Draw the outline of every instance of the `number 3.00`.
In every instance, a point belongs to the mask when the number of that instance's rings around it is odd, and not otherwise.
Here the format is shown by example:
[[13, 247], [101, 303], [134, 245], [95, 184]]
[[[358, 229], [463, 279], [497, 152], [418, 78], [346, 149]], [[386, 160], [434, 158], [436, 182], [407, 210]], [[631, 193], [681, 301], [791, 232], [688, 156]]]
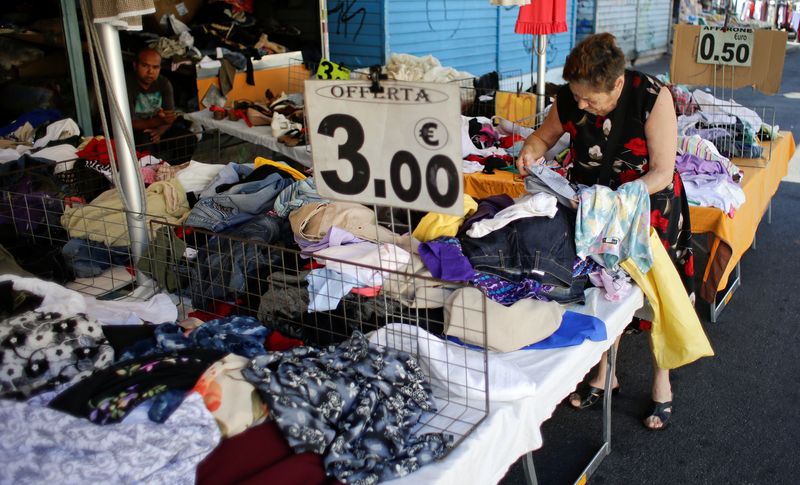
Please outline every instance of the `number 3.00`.
[[[335, 191], [344, 195], [355, 195], [364, 191], [370, 183], [370, 169], [369, 162], [359, 151], [363, 145], [365, 138], [363, 128], [359, 121], [352, 116], [343, 114], [332, 114], [325, 117], [319, 125], [318, 134], [333, 137], [337, 129], [343, 128], [348, 136], [345, 142], [338, 147], [338, 158], [350, 162], [353, 174], [349, 181], [342, 180], [336, 170], [324, 170], [319, 173], [326, 184]], [[425, 170], [425, 185], [432, 202], [441, 207], [452, 207], [457, 201], [459, 190], [457, 167], [449, 157], [440, 154], [432, 157]], [[403, 202], [414, 202], [419, 196], [422, 184], [422, 176], [419, 162], [412, 153], [401, 149], [393, 155], [390, 164], [390, 181], [394, 194]], [[436, 181], [440, 171], [444, 172], [446, 179], [446, 189], [444, 193], [440, 192]], [[407, 187], [403, 185], [401, 174], [404, 166], [409, 170], [410, 180]]]

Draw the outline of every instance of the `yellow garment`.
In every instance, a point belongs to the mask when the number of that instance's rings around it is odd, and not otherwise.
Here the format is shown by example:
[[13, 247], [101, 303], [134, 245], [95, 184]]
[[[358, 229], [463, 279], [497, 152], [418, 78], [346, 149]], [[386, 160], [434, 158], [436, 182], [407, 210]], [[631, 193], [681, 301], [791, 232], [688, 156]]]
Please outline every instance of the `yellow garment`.
[[[130, 246], [126, 216], [117, 189], [110, 189], [93, 200], [89, 205], [66, 207], [61, 218], [61, 224], [68, 232], [71, 238], [82, 238], [104, 243], [108, 246]], [[185, 191], [176, 178], [166, 181], [154, 182], [145, 191], [146, 203], [145, 208], [147, 227], [151, 229], [151, 238], [154, 238], [158, 225], [150, 224], [150, 220], [164, 221], [173, 224], [180, 224], [190, 210]]]
[[502, 91], [497, 91], [495, 99], [495, 112], [496, 116], [518, 123], [523, 126], [533, 127], [535, 123], [534, 115], [536, 114], [536, 96], [531, 93], [518, 93]]
[[464, 219], [476, 211], [478, 206], [476, 201], [468, 195], [464, 194], [463, 198], [464, 204], [464, 215], [460, 216], [447, 215], [439, 213], [430, 212], [423, 217], [411, 235], [421, 242], [426, 242], [444, 236], [452, 237], [456, 235], [459, 228], [463, 223]]
[[305, 179], [307, 176], [301, 172], [284, 163], [275, 161], [261, 157], [257, 157], [254, 162], [255, 169], [265, 165], [270, 165], [279, 169], [287, 173], [293, 177], [296, 181]]
[[651, 227], [650, 244], [653, 255], [653, 264], [648, 274], [642, 274], [631, 259], [627, 259], [621, 263], [621, 267], [625, 270], [643, 291], [653, 309], [654, 317], [652, 324], [651, 339], [652, 348], [657, 366], [662, 369], [673, 369], [692, 362], [702, 357], [715, 355], [677, 272], [656, 232]]

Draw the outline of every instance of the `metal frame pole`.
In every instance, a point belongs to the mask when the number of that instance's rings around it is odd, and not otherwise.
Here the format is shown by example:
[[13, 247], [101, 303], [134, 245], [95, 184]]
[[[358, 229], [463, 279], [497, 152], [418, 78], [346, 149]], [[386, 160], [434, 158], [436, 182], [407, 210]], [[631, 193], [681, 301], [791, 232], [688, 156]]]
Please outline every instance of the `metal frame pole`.
[[96, 26], [102, 51], [108, 67], [109, 77], [106, 81], [114, 94], [118, 99], [108, 101], [118, 103], [121, 113], [121, 119], [112, 113], [111, 117], [111, 123], [113, 130], [113, 138], [118, 141], [116, 155], [120, 177], [120, 188], [129, 203], [130, 212], [126, 212], [127, 223], [129, 231], [131, 246], [131, 254], [135, 264], [139, 259], [148, 243], [148, 236], [144, 214], [146, 210], [144, 195], [140, 190], [138, 182], [138, 160], [134, 159], [133, 150], [129, 149], [124, 142], [127, 131], [130, 141], [134, 139], [129, 105], [127, 101], [127, 89], [125, 77], [125, 73], [117, 28], [105, 23], [98, 23]]
[[68, 55], [72, 85], [75, 102], [77, 121], [84, 135], [93, 134], [89, 97], [86, 79], [82, 47], [80, 37], [80, 30], [75, 0], [61, 0], [62, 17], [65, 40], [65, 44]]
[[320, 22], [321, 44], [322, 58], [325, 59], [330, 60], [329, 40], [328, 23], [328, 19], [327, 0], [319, 0]]
[[[537, 71], [537, 113], [543, 113], [545, 106], [545, 92], [546, 58], [547, 34], [543, 34], [541, 35], [537, 35], [537, 41], [536, 52], [538, 60]], [[540, 116], [539, 123], [543, 122], [543, 116]]]

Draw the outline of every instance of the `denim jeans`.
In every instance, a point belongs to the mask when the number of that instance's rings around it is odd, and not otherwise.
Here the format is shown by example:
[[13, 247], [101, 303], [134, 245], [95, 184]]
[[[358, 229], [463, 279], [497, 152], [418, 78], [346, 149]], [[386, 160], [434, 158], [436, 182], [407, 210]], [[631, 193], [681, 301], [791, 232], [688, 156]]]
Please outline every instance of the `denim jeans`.
[[319, 196], [316, 187], [313, 176], [293, 183], [290, 189], [287, 189], [280, 193], [274, 204], [274, 208], [277, 214], [282, 217], [288, 217], [289, 213], [305, 204], [315, 202], [322, 202], [326, 201]]
[[283, 189], [292, 184], [292, 180], [285, 178], [279, 174], [274, 173], [261, 180], [238, 184], [223, 193], [210, 197], [200, 199], [193, 208], [185, 224], [191, 226], [204, 228], [214, 232], [218, 232], [246, 221], [261, 213], [265, 212], [273, 207], [274, 200]]
[[285, 219], [264, 215], [260, 215], [237, 227], [228, 230], [224, 233], [210, 238], [205, 248], [200, 248], [196, 261], [189, 262], [180, 272], [185, 273], [190, 284], [190, 292], [193, 305], [199, 309], [209, 309], [211, 300], [224, 301], [247, 292], [247, 279], [257, 276], [265, 278], [276, 265], [280, 264], [283, 256], [281, 249], [270, 245], [291, 241], [292, 234], [289, 224]]
[[478, 239], [465, 236], [461, 239], [463, 251], [476, 271], [489, 273], [514, 282], [518, 282], [525, 278], [567, 289], [567, 296], [584, 292], [581, 282], [585, 282], [585, 278], [573, 278], [572, 270], [576, 255], [574, 236], [574, 221], [570, 212], [565, 210], [559, 210], [553, 218], [535, 217], [520, 219], [511, 223], [503, 228]]
[[85, 239], [72, 238], [62, 247], [62, 254], [66, 263], [72, 270], [76, 277], [83, 278], [97, 276], [113, 265], [126, 265], [130, 260], [129, 247], [108, 247], [103, 243]]

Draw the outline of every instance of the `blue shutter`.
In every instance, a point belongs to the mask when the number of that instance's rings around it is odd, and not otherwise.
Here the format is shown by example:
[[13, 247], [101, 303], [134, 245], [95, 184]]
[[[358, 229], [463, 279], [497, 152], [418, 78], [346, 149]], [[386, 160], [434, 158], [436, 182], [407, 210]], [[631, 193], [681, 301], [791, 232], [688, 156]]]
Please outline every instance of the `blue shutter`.
[[[328, 0], [331, 55], [334, 61], [342, 62], [351, 67], [362, 67], [386, 62], [392, 53], [404, 53], [418, 56], [433, 55], [445, 66], [468, 72], [476, 76], [492, 71], [517, 74], [530, 72], [533, 36], [513, 33], [519, 7], [495, 7], [486, 0], [388, 0], [382, 1]], [[565, 33], [548, 36], [548, 68], [561, 67], [575, 40], [574, 24], [577, 0], [567, 0], [567, 23], [571, 30]]]
[[381, 64], [385, 63], [384, 52], [385, 37], [384, 22], [384, 0], [330, 0], [327, 2], [329, 31], [329, 43], [332, 60], [338, 63], [342, 63], [352, 68]]
[[497, 7], [490, 5], [488, 0], [386, 0], [387, 17], [387, 56], [392, 53], [402, 53], [420, 56], [431, 54], [445, 66], [468, 72], [476, 76], [495, 70], [497, 65]]

